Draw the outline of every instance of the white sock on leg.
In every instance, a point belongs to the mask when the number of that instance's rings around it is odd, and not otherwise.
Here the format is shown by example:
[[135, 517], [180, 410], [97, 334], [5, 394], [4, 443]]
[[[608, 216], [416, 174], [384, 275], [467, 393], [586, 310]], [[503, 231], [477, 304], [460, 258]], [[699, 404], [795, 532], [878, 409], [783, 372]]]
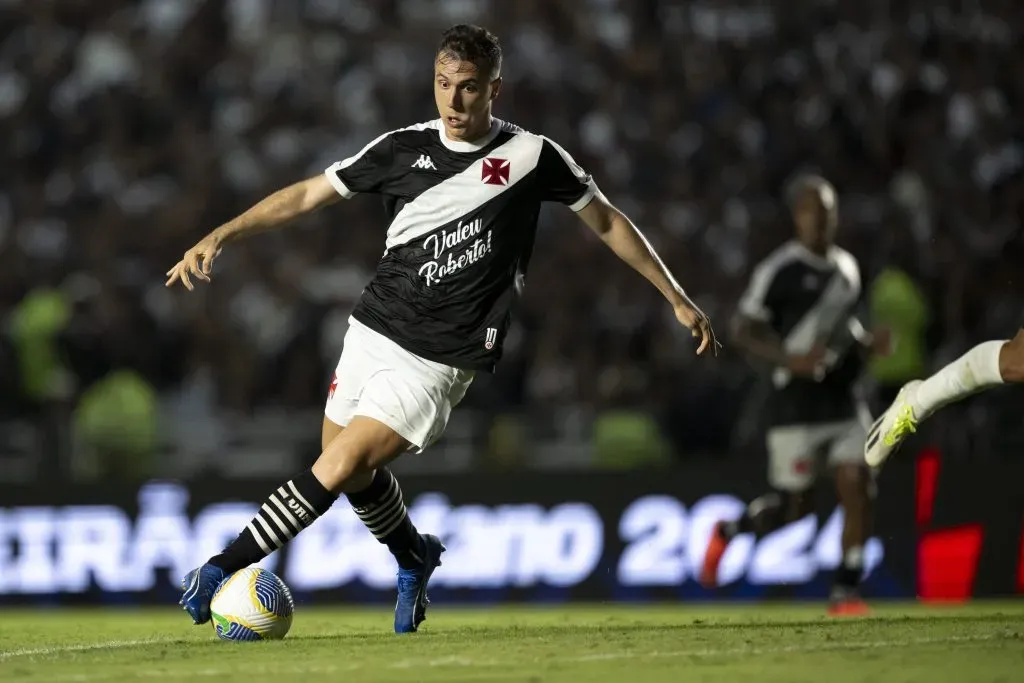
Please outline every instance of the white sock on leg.
[[919, 419], [927, 416], [942, 406], [992, 386], [1003, 384], [999, 366], [1000, 350], [1006, 341], [988, 341], [976, 346], [959, 358], [946, 366], [920, 384], [913, 399], [914, 408]]

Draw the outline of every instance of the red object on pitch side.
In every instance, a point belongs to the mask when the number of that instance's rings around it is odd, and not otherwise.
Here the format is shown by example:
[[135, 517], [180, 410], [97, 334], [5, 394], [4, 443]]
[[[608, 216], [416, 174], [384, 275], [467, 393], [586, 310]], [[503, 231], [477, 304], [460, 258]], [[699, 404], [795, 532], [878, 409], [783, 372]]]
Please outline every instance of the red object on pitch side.
[[861, 599], [857, 598], [855, 599], [843, 600], [830, 605], [827, 612], [830, 616], [841, 617], [850, 617], [867, 616], [870, 612], [870, 607]]
[[979, 524], [967, 524], [945, 529], [925, 530], [932, 522], [941, 470], [941, 455], [937, 449], [929, 448], [921, 452], [916, 462], [915, 499], [916, 520], [920, 533], [917, 548], [917, 594], [920, 600], [928, 602], [963, 602], [971, 598], [984, 536], [984, 527]]
[[699, 580], [700, 584], [707, 589], [717, 588], [718, 583], [717, 579], [718, 569], [729, 542], [723, 537], [722, 530], [723, 522], [717, 522], [714, 527], [710, 536], [707, 549], [705, 553], [703, 565]]
[[932, 518], [941, 466], [939, 450], [932, 448], [922, 450], [916, 461], [915, 499], [916, 521], [918, 526], [924, 526], [929, 524]]

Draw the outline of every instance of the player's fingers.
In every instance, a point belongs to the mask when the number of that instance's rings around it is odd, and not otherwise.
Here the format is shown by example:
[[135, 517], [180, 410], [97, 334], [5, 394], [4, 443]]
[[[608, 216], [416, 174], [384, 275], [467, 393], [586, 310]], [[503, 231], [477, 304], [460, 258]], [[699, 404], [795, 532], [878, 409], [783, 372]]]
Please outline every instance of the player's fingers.
[[710, 338], [706, 324], [701, 324], [700, 329], [701, 343], [697, 350], [697, 355], [701, 355], [707, 348], [709, 344]]
[[719, 352], [722, 347], [721, 343], [718, 341], [717, 336], [715, 332], [709, 322], [708, 329], [710, 336], [712, 354], [717, 357]]
[[180, 272], [180, 278], [182, 283], [188, 291], [193, 291], [194, 287], [189, 277], [189, 269], [183, 267]]
[[214, 260], [219, 254], [219, 250], [204, 255], [204, 257], [202, 260], [202, 272], [208, 276], [212, 271], [212, 264]]
[[179, 263], [173, 267], [167, 272], [168, 278], [164, 286], [171, 287], [174, 283], [180, 279], [180, 268], [181, 264]]
[[209, 277], [203, 273], [200, 264], [200, 255], [195, 254], [190, 257], [188, 265], [188, 271], [198, 279], [202, 280], [209, 281]]

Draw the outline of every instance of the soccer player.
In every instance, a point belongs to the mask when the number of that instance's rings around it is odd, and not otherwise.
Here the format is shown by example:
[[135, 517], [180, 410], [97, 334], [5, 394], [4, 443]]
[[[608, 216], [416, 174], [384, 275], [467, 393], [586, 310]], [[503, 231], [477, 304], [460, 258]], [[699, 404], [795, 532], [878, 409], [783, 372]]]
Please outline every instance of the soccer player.
[[862, 294], [859, 267], [853, 256], [833, 243], [838, 219], [836, 192], [831, 184], [819, 176], [803, 176], [792, 185], [790, 199], [796, 237], [775, 251], [755, 268], [748, 288], [741, 300], [735, 325], [735, 344], [752, 357], [772, 364], [775, 393], [769, 404], [771, 426], [765, 436], [769, 460], [768, 479], [774, 491], [751, 502], [739, 519], [719, 522], [712, 532], [699, 581], [706, 587], [717, 586], [719, 565], [730, 541], [742, 532], [764, 535], [813, 511], [812, 491], [823, 459], [833, 470], [839, 497], [845, 511], [842, 563], [836, 573], [829, 611], [838, 614], [862, 613], [866, 608], [857, 595], [871, 516], [873, 481], [861, 453], [866, 434], [866, 420], [859, 419], [864, 409], [855, 395], [855, 385], [863, 367], [863, 352], [886, 351], [887, 334], [870, 335], [854, 314]]
[[878, 467], [901, 445], [908, 435], [915, 432], [919, 423], [940, 408], [967, 396], [1007, 383], [1024, 383], [1024, 325], [1013, 339], [988, 341], [977, 345], [962, 356], [923, 381], [917, 380], [908, 383], [902, 388], [894, 401], [872, 426], [864, 448], [864, 455], [868, 465]]
[[521, 288], [534, 240], [541, 202], [558, 202], [570, 208], [616, 255], [650, 281], [670, 303], [679, 322], [700, 339], [697, 354], [719, 347], [708, 318], [690, 299], [636, 227], [603, 196], [590, 176], [555, 142], [492, 117], [492, 107], [501, 91], [501, 48], [496, 37], [480, 26], [458, 25], [445, 31], [434, 59], [434, 92], [439, 118], [380, 135], [353, 156], [331, 165], [324, 173], [277, 191], [200, 240], [168, 273], [168, 287], [179, 281], [191, 291], [193, 278], [209, 282], [213, 260], [224, 246], [243, 237], [282, 226], [297, 217], [358, 193], [380, 194], [389, 221], [385, 252], [354, 311], [327, 400], [322, 432], [322, 453], [311, 468], [274, 490], [246, 528], [220, 553], [184, 577], [181, 603], [197, 625], [209, 621], [211, 597], [222, 578], [271, 554], [325, 513], [342, 493], [375, 537], [389, 548], [399, 565], [394, 630], [414, 632], [425, 617], [427, 584], [445, 549], [437, 537], [419, 533], [409, 518], [399, 484], [386, 465], [406, 452], [418, 453], [438, 439], [477, 371], [492, 371], [500, 357], [512, 305]]

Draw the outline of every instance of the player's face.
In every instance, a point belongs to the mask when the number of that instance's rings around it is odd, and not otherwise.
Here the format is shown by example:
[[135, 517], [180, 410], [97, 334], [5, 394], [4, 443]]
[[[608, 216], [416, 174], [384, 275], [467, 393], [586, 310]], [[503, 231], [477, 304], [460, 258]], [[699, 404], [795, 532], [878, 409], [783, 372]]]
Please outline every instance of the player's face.
[[471, 141], [485, 135], [490, 129], [491, 106], [498, 93], [501, 83], [500, 79], [489, 80], [489, 74], [481, 73], [473, 63], [440, 56], [435, 62], [434, 92], [436, 104], [449, 139]]
[[828, 247], [832, 240], [832, 229], [830, 223], [828, 210], [824, 206], [818, 193], [812, 190], [806, 190], [797, 198], [793, 211], [793, 217], [798, 237], [801, 242], [811, 248], [820, 250]]

